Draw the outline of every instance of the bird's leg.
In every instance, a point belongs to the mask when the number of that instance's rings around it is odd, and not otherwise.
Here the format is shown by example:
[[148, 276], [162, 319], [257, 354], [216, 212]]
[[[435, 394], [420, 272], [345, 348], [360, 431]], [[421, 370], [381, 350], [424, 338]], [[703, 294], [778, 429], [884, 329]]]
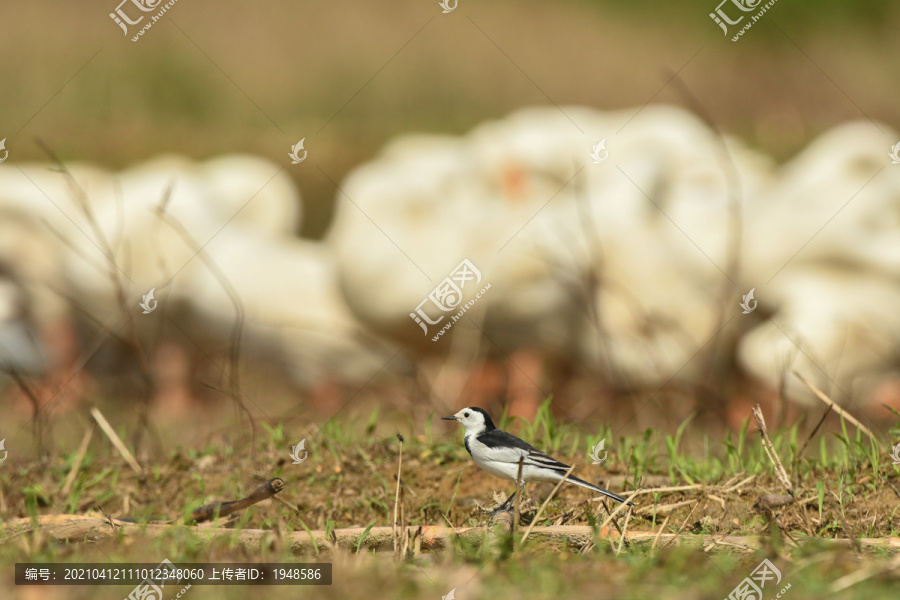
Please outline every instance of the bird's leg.
[[489, 513], [493, 516], [503, 512], [510, 512], [513, 508], [513, 501], [515, 497], [516, 493], [515, 490], [500, 506], [495, 509], [491, 510], [491, 509], [482, 508], [483, 512]]
[[505, 502], [498, 507], [489, 512], [494, 517], [499, 514], [505, 512], [510, 514], [513, 509], [513, 502], [516, 492], [514, 492]]

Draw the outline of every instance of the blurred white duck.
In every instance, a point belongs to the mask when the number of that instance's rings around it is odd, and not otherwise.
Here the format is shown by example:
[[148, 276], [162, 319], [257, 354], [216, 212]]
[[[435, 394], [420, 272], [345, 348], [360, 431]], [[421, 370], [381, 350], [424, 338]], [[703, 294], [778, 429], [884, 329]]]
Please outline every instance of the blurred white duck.
[[281, 166], [266, 159], [250, 155], [234, 154], [213, 158], [197, 164], [197, 174], [201, 178], [211, 204], [210, 208], [265, 237], [293, 237], [300, 225], [302, 214], [302, 204], [299, 192], [287, 171]]
[[774, 388], [781, 389], [782, 381], [789, 398], [814, 402], [808, 389], [790, 373], [795, 370], [830, 394], [840, 404], [870, 400], [867, 396], [877, 385], [897, 376], [898, 354], [896, 340], [900, 338], [900, 316], [894, 308], [900, 304], [900, 280], [823, 263], [820, 267], [807, 266], [794, 269], [777, 284], [767, 288], [772, 295], [765, 300], [777, 306], [777, 311], [771, 318], [743, 336], [738, 349], [738, 359], [749, 372]]
[[[354, 312], [369, 325], [402, 340], [429, 340], [409, 314], [464, 257], [472, 261], [493, 287], [480, 303], [486, 335], [506, 352], [526, 346], [558, 358], [590, 364], [613, 363], [616, 371], [644, 383], [663, 381], [679, 370], [714, 333], [724, 286], [732, 285], [722, 271], [728, 269], [730, 221], [729, 188], [719, 157], [719, 141], [703, 123], [681, 109], [649, 106], [630, 122], [636, 110], [606, 113], [576, 107], [527, 109], [480, 127], [464, 138], [410, 136], [393, 142], [378, 159], [353, 171], [343, 185], [330, 241], [335, 247], [344, 291]], [[738, 171], [737, 186], [745, 197], [765, 184], [772, 164], [767, 159], [728, 140]], [[609, 343], [598, 345], [599, 331], [589, 326], [587, 301], [593, 297]], [[604, 138], [610, 156], [601, 164], [593, 164], [590, 151]], [[589, 274], [597, 267], [603, 279], [595, 289]]]
[[884, 133], [868, 122], [856, 122], [838, 126], [824, 133], [780, 169], [775, 186], [756, 197], [752, 213], [747, 214], [743, 252], [748, 258], [745, 273], [746, 281], [761, 286], [789, 261], [792, 266], [823, 261], [855, 264], [895, 275], [900, 274], [900, 194], [900, 172], [890, 164], [885, 140], [898, 136], [884, 124], [880, 126]]
[[[267, 162], [246, 157], [226, 157], [200, 164], [178, 156], [167, 156], [139, 164], [115, 176], [122, 200], [99, 207], [95, 214], [103, 240], [89, 233], [69, 241], [79, 251], [67, 254], [67, 274], [80, 306], [97, 320], [116, 331], [126, 317], [116, 304], [116, 285], [110, 280], [107, 243], [115, 263], [115, 274], [126, 293], [128, 310], [139, 311], [138, 303], [152, 288], [157, 302], [194, 316], [187, 328], [206, 339], [226, 341], [237, 316], [231, 299], [213, 270], [222, 275], [244, 308], [244, 341], [252, 346], [274, 348], [295, 382], [305, 387], [324, 377], [344, 383], [366, 382], [392, 356], [365, 338], [340, 297], [329, 258], [323, 244], [293, 239], [290, 234], [299, 220], [299, 194], [287, 175]], [[161, 312], [135, 320], [139, 327], [158, 328]]]
[[[108, 325], [122, 316], [114, 309], [115, 287], [110, 279], [107, 243], [111, 251], [116, 274], [129, 296], [146, 294], [149, 290], [169, 285], [168, 297], [180, 301], [190, 300], [179, 289], [179, 283], [184, 276], [179, 270], [192, 264], [198, 248], [225, 229], [240, 230], [259, 237], [282, 235], [293, 228], [299, 216], [299, 197], [293, 185], [278, 168], [264, 160], [240, 156], [229, 156], [198, 164], [186, 158], [173, 155], [157, 158], [135, 166], [114, 177], [120, 200], [95, 207], [95, 219], [103, 234], [98, 238], [90, 228], [83, 235], [72, 236], [67, 240], [80, 251], [69, 257], [73, 285], [80, 293], [85, 307]], [[193, 240], [187, 242], [182, 234], [157, 215], [163, 206], [166, 217], [182, 226]], [[269, 222], [267, 215], [278, 220]]]
[[641, 385], [662, 383], [675, 375], [690, 379], [698, 365], [691, 359], [716, 334], [726, 293], [735, 288], [736, 220], [747, 209], [748, 200], [770, 183], [772, 161], [729, 138], [721, 139], [694, 115], [677, 108], [650, 105], [635, 116], [634, 109], [610, 114], [616, 134], [608, 139], [609, 160], [600, 165], [588, 165], [591, 223], [596, 231], [591, 248], [602, 272], [594, 294], [600, 328], [585, 329], [584, 348], [591, 361], [609, 365], [613, 376]]
[[[402, 359], [387, 364], [397, 349], [367, 333], [346, 306], [339, 289], [332, 256], [322, 243], [296, 239], [271, 239], [248, 235], [246, 231], [229, 227], [222, 231], [204, 250], [239, 297], [245, 318], [244, 335], [249, 347], [268, 347], [274, 363], [282, 366], [300, 387], [310, 389], [324, 383], [355, 386], [364, 384], [380, 371], [395, 372], [402, 368]], [[187, 269], [181, 292], [188, 299], [199, 322], [208, 330], [228, 331], [236, 320], [235, 308], [217, 276], [198, 260]]]
[[[235, 315], [233, 305], [205, 261], [215, 263], [238, 294], [245, 310], [245, 342], [258, 347], [269, 347], [300, 386], [308, 386], [320, 378], [349, 383], [364, 382], [392, 356], [382, 357], [385, 347], [365, 336], [345, 306], [336, 285], [330, 259], [322, 244], [293, 239], [301, 217], [300, 194], [287, 172], [268, 160], [245, 155], [227, 155], [199, 163], [176, 154], [155, 158], [115, 174], [86, 165], [66, 165], [77, 186], [57, 168], [46, 164], [0, 165], [0, 209], [19, 217], [0, 217], [0, 258], [30, 269], [31, 290], [57, 302], [56, 312], [65, 311], [64, 297], [72, 298], [81, 310], [110, 330], [120, 330], [144, 296], [154, 288], [155, 300], [177, 314], [193, 314], [192, 322], [204, 326], [191, 330], [205, 339], [227, 340]], [[132, 320], [139, 330], [158, 331], [161, 312]], [[38, 268], [48, 251], [56, 259], [55, 267]], [[125, 314], [116, 299], [118, 285], [125, 291]], [[93, 223], [86, 217], [81, 199], [89, 205]], [[199, 258], [196, 250], [211, 240]], [[22, 228], [23, 219], [33, 224], [28, 230]], [[165, 218], [159, 218], [160, 206], [165, 207]], [[45, 303], [34, 303], [40, 314]]]
[[[551, 352], [564, 353], [571, 347], [567, 342], [573, 326], [564, 324], [575, 317], [570, 309], [578, 303], [564, 288], [577, 280], [576, 271], [560, 272], [564, 260], [571, 264], [571, 256], [559, 251], [557, 258], [549, 254], [568, 233], [564, 230], [550, 230], [556, 237], [548, 238], [544, 229], [555, 225], [552, 218], [529, 224], [536, 214], [543, 218], [558, 211], [556, 203], [544, 206], [565, 183], [555, 172], [536, 173], [515, 153], [517, 140], [500, 140], [510, 147], [504, 158], [493, 137], [477, 130], [465, 138], [434, 136], [408, 136], [390, 144], [379, 158], [354, 170], [341, 186], [346, 196], [339, 192], [335, 220], [328, 237], [338, 260], [342, 288], [354, 312], [374, 329], [399, 339], [439, 351], [409, 314], [466, 258], [481, 273], [481, 285], [491, 283], [491, 291], [478, 301], [491, 337], [506, 351], [514, 349], [505, 339], [525, 338]], [[570, 179], [577, 165], [570, 162], [564, 175]], [[541, 145], [528, 138], [524, 143], [528, 150]], [[490, 326], [495, 314], [498, 326]]]
[[[565, 179], [553, 172], [534, 173], [520, 158], [541, 144], [527, 138], [522, 156], [516, 154], [517, 139], [501, 140], [513, 150], [504, 153], [492, 136], [475, 131], [467, 137], [411, 136], [392, 142], [377, 159], [352, 171], [338, 192], [336, 216], [328, 237], [338, 264], [341, 287], [353, 312], [372, 329], [427, 352], [441, 353], [465, 339], [481, 345], [481, 354], [510, 358], [520, 368], [509, 368], [510, 388], [521, 389], [511, 381], [525, 370], [522, 401], [511, 398], [511, 413], [530, 417], [536, 406], [543, 370], [530, 353], [561, 361], [573, 356], [583, 301], [576, 288], [581, 276], [569, 253], [552, 251], [569, 233], [556, 227], [557, 201], [546, 204], [575, 172], [576, 164], [566, 164]], [[451, 330], [437, 342], [431, 341], [441, 327], [429, 326], [426, 333], [413, 317], [423, 310], [431, 321], [439, 317], [428, 298], [436, 287], [457, 285], [444, 282], [466, 260], [480, 274], [458, 295], [444, 297], [455, 314], [478, 297], [468, 316], [483, 333], [459, 337], [459, 331], [472, 327], [468, 322]], [[437, 382], [443, 393], [452, 395], [446, 382]], [[451, 321], [451, 313], [445, 313], [440, 326]]]
[[846, 402], [846, 393], [857, 399], [864, 398], [895, 371], [899, 360], [896, 345], [900, 329], [896, 308], [900, 295], [900, 173], [890, 166], [884, 141], [898, 136], [882, 124], [887, 136], [867, 122], [842, 125], [824, 133], [785, 166], [775, 186], [760, 198], [745, 240], [746, 253], [751, 257], [744, 275], [747, 287], [757, 286], [757, 297], [773, 314], [771, 322], [764, 323], [744, 337], [738, 349], [741, 365], [774, 388], [784, 379], [791, 398], [811, 400], [810, 392], [789, 373], [795, 369], [823, 389], [832, 390], [835, 401]]

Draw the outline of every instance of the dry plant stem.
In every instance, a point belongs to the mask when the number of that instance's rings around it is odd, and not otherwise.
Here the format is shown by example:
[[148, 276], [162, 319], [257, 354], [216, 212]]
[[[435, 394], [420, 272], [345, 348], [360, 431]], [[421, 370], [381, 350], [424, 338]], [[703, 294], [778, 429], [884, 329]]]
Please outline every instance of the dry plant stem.
[[811, 441], [823, 424], [826, 418], [833, 408], [829, 405], [816, 425], [813, 429], [804, 443], [796, 455], [793, 462], [795, 463], [799, 462], [802, 457], [805, 450]]
[[522, 536], [521, 543], [524, 544], [533, 528], [540, 518], [545, 508], [553, 498], [574, 469], [575, 465], [573, 464], [565, 474], [563, 478], [559, 481], [539, 508], [534, 518]]
[[524, 482], [522, 482], [522, 475], [524, 459], [521, 455], [518, 462], [518, 466], [516, 482], [516, 492], [514, 504], [514, 517], [511, 529], [511, 533], [514, 540], [520, 516], [520, 505], [521, 497], [524, 492]]
[[671, 514], [666, 516], [666, 517], [657, 533], [655, 537], [652, 545], [650, 551], [651, 556], [654, 554], [658, 544], [661, 535], [669, 521]]
[[900, 490], [895, 486], [892, 483], [888, 482], [889, 487], [894, 491], [895, 495], [897, 495], [899, 499], [900, 497]]
[[[601, 504], [607, 514], [610, 518], [612, 514], [610, 511], [606, 502], [604, 497], [604, 499], [601, 499]], [[620, 535], [625, 535], [623, 531], [616, 520], [613, 520], [612, 523]]]
[[614, 510], [602, 524], [600, 527], [601, 532], [605, 527], [607, 527], [611, 521], [612, 522], [615, 516], [624, 509], [628, 507], [628, 504], [634, 497], [643, 492], [643, 490], [637, 490], [626, 498], [626, 502], [620, 503], [618, 507]]
[[681, 534], [696, 508], [699, 506], [699, 502], [691, 508], [689, 514], [685, 518], [681, 525], [674, 535], [674, 537], [669, 539], [663, 546], [662, 549], [664, 549], [673, 539], [677, 539]]
[[40, 402], [35, 393], [28, 384], [14, 368], [2, 371], [7, 373], [15, 382], [28, 399], [32, 406], [33, 411], [32, 422], [32, 433], [37, 442], [39, 456], [43, 456], [44, 448], [43, 420], [40, 411]]
[[663, 515], [671, 515], [671, 513], [680, 508], [699, 502], [699, 499], [691, 499], [675, 503], [647, 506], [635, 511], [640, 515], [650, 514]]
[[768, 434], [764, 418], [758, 404], [752, 409], [752, 413], [758, 425], [762, 438], [763, 447], [771, 463], [772, 462], [775, 474], [781, 484], [788, 493], [793, 497], [793, 487], [785, 469]]
[[398, 435], [399, 441], [398, 472], [397, 475], [397, 483], [395, 497], [395, 503], [393, 517], [393, 523], [392, 527], [394, 534], [394, 551], [397, 552], [399, 539], [398, 538], [398, 512], [400, 496], [400, 492], [402, 468], [403, 438]]
[[852, 572], [834, 581], [829, 589], [833, 593], [837, 593], [868, 579], [879, 573], [879, 569], [870, 567]]
[[61, 490], [61, 494], [65, 497], [69, 494], [73, 485], [87, 451], [88, 447], [93, 435], [94, 427], [90, 425], [87, 429], [82, 439], [74, 462]]
[[112, 517], [106, 513], [98, 506], [97, 510], [103, 514], [114, 534], [117, 534], [118, 528], [114, 521]]
[[[799, 548], [800, 546], [796, 539], [792, 536], [788, 528], [783, 525], [778, 518], [773, 516], [774, 521], [781, 531], [784, 536], [793, 544], [795, 548]], [[861, 551], [861, 548], [857, 548], [858, 551]]]
[[[643, 488], [633, 493], [633, 496], [638, 495], [654, 493], [662, 493], [695, 490], [702, 490], [711, 487], [701, 484], [694, 484], [694, 485], [653, 488]], [[601, 501], [606, 497], [598, 496], [594, 501]]]
[[418, 495], [416, 492], [401, 480], [395, 476], [395, 480], [396, 478], [400, 484], [405, 492], [410, 494], [414, 497], [417, 497]]
[[625, 522], [621, 531], [620, 529], [620, 541], [619, 546], [616, 552], [616, 556], [622, 553], [623, 547], [626, 543], [628, 525], [631, 517], [634, 511], [629, 509], [626, 514]]
[[[658, 493], [664, 493], [697, 490], [717, 490], [723, 493], [730, 493], [744, 486], [755, 479], [756, 475], [753, 475], [732, 486], [725, 488], [721, 486], [708, 486], [701, 484], [696, 484], [692, 485], [641, 489], [633, 493], [631, 498], [640, 495]], [[604, 497], [597, 497], [591, 501], [602, 501]]]
[[758, 476], [754, 474], [748, 477], [736, 484], [730, 487], [722, 489], [720, 490], [724, 493], [729, 493], [735, 491], [740, 488], [754, 480]]
[[292, 504], [283, 498], [276, 495], [271, 498], [282, 504], [293, 512], [300, 513], [298, 506]]
[[726, 503], [725, 499], [720, 497], [713, 494], [707, 494], [706, 496], [707, 498], [716, 502], [722, 506], [723, 514], [726, 509]]
[[803, 383], [824, 403], [836, 412], [843, 418], [851, 423], [870, 437], [875, 442], [877, 446], [881, 446], [872, 432], [859, 421], [835, 403], [826, 395], [797, 372], [793, 370], [793, 374]]
[[99, 410], [95, 407], [90, 410], [91, 414], [102, 430], [119, 453], [129, 465], [138, 475], [142, 475], [142, 469], [132, 454], [125, 445]]
[[454, 532], [454, 533], [458, 534], [459, 532], [458, 528], [456, 528], [445, 514], [441, 511], [441, 513], [440, 513], [442, 517]]

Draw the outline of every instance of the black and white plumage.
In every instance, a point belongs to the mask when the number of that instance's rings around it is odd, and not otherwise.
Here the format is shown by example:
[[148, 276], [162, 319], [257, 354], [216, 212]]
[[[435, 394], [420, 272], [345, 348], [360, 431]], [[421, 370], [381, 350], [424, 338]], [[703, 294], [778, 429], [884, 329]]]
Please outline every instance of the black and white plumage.
[[[490, 416], [482, 408], [470, 407], [461, 410], [454, 415], [441, 418], [445, 420], [455, 420], [465, 427], [465, 447], [477, 465], [491, 474], [501, 478], [516, 481], [519, 467], [519, 459], [523, 459], [521, 484], [534, 481], [545, 481], [558, 482], [563, 478], [570, 467], [527, 443], [523, 440], [509, 433], [496, 428]], [[572, 483], [605, 495], [620, 502], [626, 502], [625, 498], [587, 482], [570, 474], [566, 480]], [[515, 493], [503, 504], [508, 506]]]

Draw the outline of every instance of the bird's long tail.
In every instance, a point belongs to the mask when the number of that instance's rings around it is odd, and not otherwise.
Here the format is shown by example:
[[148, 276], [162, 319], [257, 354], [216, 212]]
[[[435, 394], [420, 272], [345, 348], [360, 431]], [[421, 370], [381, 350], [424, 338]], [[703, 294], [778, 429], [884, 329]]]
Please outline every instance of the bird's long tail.
[[[571, 474], [567, 479], [567, 481], [605, 495], [619, 502], [624, 503], [628, 501], [624, 498], [610, 491], [587, 482]], [[633, 503], [628, 502], [629, 505], [633, 505]]]

